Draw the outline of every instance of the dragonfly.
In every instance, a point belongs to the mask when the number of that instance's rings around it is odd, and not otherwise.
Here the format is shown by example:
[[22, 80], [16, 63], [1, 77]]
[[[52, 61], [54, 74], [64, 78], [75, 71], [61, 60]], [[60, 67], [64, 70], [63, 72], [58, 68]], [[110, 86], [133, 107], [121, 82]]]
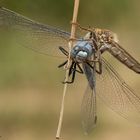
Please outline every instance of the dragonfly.
[[54, 27], [37, 22], [5, 8], [1, 7], [0, 10], [0, 28], [4, 28], [5, 30], [9, 30], [17, 34], [16, 38], [21, 45], [28, 48], [40, 53], [52, 56], [59, 56], [61, 55], [66, 57], [66, 59], [63, 63], [58, 66], [60, 68], [67, 65], [68, 61], [68, 56], [70, 56], [71, 63], [69, 69], [69, 80], [64, 82], [69, 84], [74, 83], [76, 73], [85, 74], [87, 81], [87, 87], [84, 94], [81, 107], [82, 124], [85, 132], [89, 133], [96, 125], [97, 121], [97, 114], [96, 95], [110, 108], [115, 112], [121, 116], [136, 123], [136, 124], [140, 124], [140, 98], [121, 77], [115, 69], [111, 65], [103, 56], [104, 52], [109, 52], [112, 56], [118, 60], [128, 68], [135, 72], [135, 73], [140, 74], [140, 63], [133, 57], [122, 47], [119, 44], [116, 35], [112, 31], [104, 29], [94, 28], [87, 29], [82, 27], [79, 24], [79, 28], [86, 31], [85, 37], [76, 37], [73, 47], [69, 53], [68, 48], [68, 43], [70, 39], [70, 33]]

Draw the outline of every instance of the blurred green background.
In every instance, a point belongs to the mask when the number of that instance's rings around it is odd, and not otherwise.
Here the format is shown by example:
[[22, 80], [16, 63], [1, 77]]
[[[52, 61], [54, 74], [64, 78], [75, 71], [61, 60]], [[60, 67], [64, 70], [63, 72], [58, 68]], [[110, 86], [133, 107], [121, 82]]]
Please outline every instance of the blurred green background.
[[[64, 78], [64, 71], [57, 68], [57, 65], [63, 61], [56, 58], [48, 57], [37, 53], [22, 47], [12, 42], [11, 36], [1, 34], [0, 37], [0, 135], [2, 136], [1, 140], [51, 140], [55, 139], [55, 136], [58, 120], [63, 87], [61, 83]], [[138, 0], [81, 0], [78, 19], [78, 22], [85, 27], [92, 27], [107, 28], [117, 33], [122, 46], [138, 60], [140, 60], [140, 16], [140, 1]], [[104, 105], [99, 99], [98, 102], [98, 121], [97, 126], [90, 135], [85, 136], [81, 127], [80, 116], [80, 108], [83, 92], [86, 84], [86, 80], [84, 76], [78, 75], [74, 84], [69, 86], [66, 99], [65, 113], [62, 131], [62, 135], [63, 139], [72, 140], [92, 140], [90, 139], [99, 140], [125, 140], [140, 139], [140, 128], [134, 125], [120, 117], [106, 107]], [[73, 0], [29, 0], [5, 0], [0, 1], [0, 5], [12, 10], [37, 21], [69, 31], [71, 26], [70, 22], [72, 18], [73, 8]], [[107, 55], [107, 58], [114, 66], [121, 75], [131, 86], [138, 93], [140, 90], [140, 79], [138, 75], [129, 70], [111, 57]]]

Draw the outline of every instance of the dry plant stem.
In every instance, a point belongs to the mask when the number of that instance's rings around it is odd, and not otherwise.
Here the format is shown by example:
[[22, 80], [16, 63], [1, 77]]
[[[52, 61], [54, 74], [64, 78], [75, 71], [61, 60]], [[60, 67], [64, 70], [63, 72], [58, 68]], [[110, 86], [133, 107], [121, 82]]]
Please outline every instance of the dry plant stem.
[[[60, 137], [62, 125], [64, 110], [64, 106], [65, 98], [67, 87], [67, 83], [64, 84], [63, 94], [61, 106], [60, 116], [59, 120], [58, 127], [56, 135], [56, 139], [60, 139]], [[72, 38], [72, 39], [75, 38], [76, 27], [77, 25], [75, 24], [77, 21], [78, 10], [79, 6], [79, 1], [81, 0], [75, 0], [74, 7], [73, 17], [72, 22], [73, 23], [71, 29], [71, 34], [70, 38]], [[66, 72], [65, 81], [68, 81], [69, 77], [68, 75], [69, 73], [69, 69], [68, 69], [71, 62], [70, 57], [70, 53], [71, 49], [73, 46], [73, 42], [71, 39], [69, 43], [68, 45], [69, 49], [69, 55], [68, 59], [67, 68]]]

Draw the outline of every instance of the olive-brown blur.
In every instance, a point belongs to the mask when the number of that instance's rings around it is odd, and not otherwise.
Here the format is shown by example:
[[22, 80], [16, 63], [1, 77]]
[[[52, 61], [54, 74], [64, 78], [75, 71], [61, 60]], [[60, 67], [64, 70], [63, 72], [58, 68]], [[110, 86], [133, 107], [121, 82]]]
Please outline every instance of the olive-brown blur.
[[[56, 132], [58, 121], [63, 88], [62, 82], [65, 76], [65, 71], [62, 69], [58, 69], [57, 66], [64, 61], [63, 59], [55, 58], [43, 55], [21, 46], [15, 42], [10, 34], [1, 31], [0, 36], [0, 134], [2, 140], [54, 140]], [[117, 33], [120, 45], [139, 61], [140, 61], [140, 1], [138, 0], [81, 0], [78, 18], [78, 22], [85, 27], [92, 27], [105, 28]], [[68, 89], [66, 99], [64, 119], [62, 131], [62, 136], [64, 140], [130, 140], [134, 139], [138, 140], [140, 137], [140, 128], [129, 121], [125, 120], [109, 109], [98, 98], [97, 111], [98, 118], [97, 126], [90, 135], [85, 136], [81, 126], [80, 108], [83, 94], [87, 84], [85, 76], [78, 73], [74, 84], [68, 86]], [[0, 5], [36, 21], [53, 26], [57, 27], [64, 30], [69, 31], [71, 27], [70, 22], [72, 18], [73, 8], [73, 0], [19, 0], [7, 0], [3, 1], [0, 1]], [[140, 79], [139, 75], [130, 70], [107, 53], [105, 55], [107, 59], [114, 67], [131, 87], [140, 95]]]

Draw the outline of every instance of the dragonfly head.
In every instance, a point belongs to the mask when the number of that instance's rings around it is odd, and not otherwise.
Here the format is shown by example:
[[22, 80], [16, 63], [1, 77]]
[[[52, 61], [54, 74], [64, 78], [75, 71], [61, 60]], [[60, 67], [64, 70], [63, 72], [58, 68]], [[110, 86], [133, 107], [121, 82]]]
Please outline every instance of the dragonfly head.
[[93, 48], [91, 44], [90, 45], [89, 41], [81, 40], [82, 41], [78, 41], [72, 49], [71, 52], [71, 58], [75, 60], [74, 61], [80, 62], [84, 62], [86, 60], [90, 58], [93, 53]]

